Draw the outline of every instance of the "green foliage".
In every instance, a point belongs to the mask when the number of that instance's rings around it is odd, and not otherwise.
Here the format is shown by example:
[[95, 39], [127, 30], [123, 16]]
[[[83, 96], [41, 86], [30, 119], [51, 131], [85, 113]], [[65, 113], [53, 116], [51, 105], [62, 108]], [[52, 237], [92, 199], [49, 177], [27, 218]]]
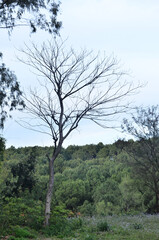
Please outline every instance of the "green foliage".
[[80, 229], [83, 225], [83, 221], [81, 217], [77, 217], [77, 218], [72, 219], [71, 223], [72, 229], [73, 230]]
[[[24, 102], [22, 99], [22, 92], [21, 92], [19, 84], [16, 77], [14, 73], [7, 68], [4, 63], [1, 62], [2, 60], [2, 54], [0, 53], [0, 129], [3, 129], [4, 127], [4, 123], [7, 118], [10, 117], [10, 112], [17, 108], [20, 110], [22, 110], [25, 106]], [[1, 15], [0, 13], [0, 17], [1, 19]], [[1, 9], [0, 12], [1, 14]]]
[[[129, 144], [125, 149], [131, 156], [131, 157], [127, 163], [131, 167], [133, 178], [137, 178], [143, 184], [143, 188], [147, 187], [151, 192], [153, 189], [153, 193], [156, 199], [152, 211], [154, 211], [159, 212], [159, 181], [158, 183], [159, 175], [159, 105], [146, 108], [136, 108], [136, 113], [132, 115], [132, 119], [130, 120], [124, 119], [123, 129], [129, 133], [137, 139], [137, 141]], [[141, 184], [140, 187], [141, 190]]]
[[102, 232], [109, 231], [110, 231], [110, 227], [108, 223], [106, 222], [108, 221], [101, 221], [103, 222], [98, 222], [97, 226], [97, 230]]
[[37, 229], [41, 228], [42, 225], [44, 220], [43, 213], [44, 210], [41, 201], [35, 202], [31, 199], [27, 198], [7, 198], [2, 201], [1, 199], [0, 205], [2, 206], [0, 209], [0, 219], [1, 225], [0, 227], [2, 230], [10, 227], [11, 226], [19, 225], [24, 226], [33, 227], [31, 228]]
[[107, 208], [106, 210], [106, 205], [104, 201], [104, 200], [97, 202], [96, 205], [96, 214], [101, 216], [105, 216], [106, 214]]
[[69, 209], [76, 210], [78, 206], [83, 204], [86, 194], [86, 189], [84, 181], [80, 180], [72, 181], [73, 180], [68, 180], [64, 182], [63, 181], [60, 187], [61, 188], [56, 189], [55, 196], [58, 202], [62, 202], [65, 203], [66, 207]]
[[4, 159], [5, 143], [5, 139], [0, 136], [0, 166], [1, 168], [1, 163]]
[[83, 239], [86, 240], [96, 240], [97, 239], [96, 236], [92, 235], [94, 234], [87, 233], [86, 236], [85, 235]]
[[118, 207], [119, 203], [119, 199], [121, 194], [119, 189], [118, 186], [117, 182], [109, 178], [109, 179], [105, 181], [106, 182], [100, 184], [96, 189], [93, 196], [94, 200], [96, 204], [96, 210], [97, 214], [108, 215], [113, 214], [115, 207]]
[[18, 191], [21, 190], [24, 192], [27, 188], [28, 189], [30, 193], [31, 192], [35, 183], [35, 179], [33, 174], [35, 170], [36, 153], [35, 148], [33, 148], [30, 153], [26, 160], [22, 162], [20, 162], [16, 165], [13, 165], [11, 169], [11, 171], [13, 175], [13, 177], [18, 177], [18, 179], [15, 187], [14, 190], [16, 194], [17, 195], [18, 195]]
[[[132, 141], [126, 143], [121, 141], [116, 144], [106, 146], [102, 145], [92, 147], [97, 150], [96, 157], [88, 160], [83, 159], [73, 159], [73, 151], [84, 152], [90, 151], [91, 147], [75, 146], [64, 149], [62, 151], [55, 163], [55, 182], [52, 206], [52, 213], [51, 217], [57, 217], [53, 221], [58, 223], [57, 225], [61, 226], [60, 218], [64, 218], [76, 216], [77, 211], [79, 216], [104, 216], [118, 214], [118, 215], [127, 214], [135, 214], [141, 212], [155, 212], [155, 196], [152, 190], [146, 187], [143, 180], [134, 178], [132, 169], [129, 163], [132, 159], [123, 149], [123, 145], [128, 146], [131, 144], [139, 144]], [[48, 162], [46, 154], [51, 154], [53, 148], [49, 147], [28, 147], [15, 149], [13, 146], [5, 150], [4, 155], [4, 160], [1, 165], [0, 185], [1, 201], [2, 208], [0, 218], [2, 221], [3, 228], [13, 224], [28, 226], [33, 226], [37, 229], [42, 227], [43, 221], [44, 205], [48, 178]], [[107, 148], [107, 156], [98, 158], [98, 154], [103, 148]], [[32, 188], [29, 188], [30, 179], [33, 183]], [[47, 230], [53, 233], [55, 230]], [[120, 150], [115, 148], [120, 146]], [[14, 194], [16, 189], [18, 194]], [[17, 199], [13, 196], [19, 196]], [[5, 196], [11, 196], [8, 198]]]
[[14, 236], [17, 238], [35, 238], [36, 236], [36, 235], [30, 232], [28, 228], [23, 228], [19, 226], [16, 226], [11, 228], [12, 234]]
[[65, 218], [69, 216], [70, 210], [66, 209], [66, 206], [63, 204], [56, 206], [53, 207], [52, 214], [51, 213], [52, 217], [61, 217]]
[[[14, 27], [19, 26], [30, 26], [32, 32], [36, 32], [37, 28], [44, 29], [44, 30], [49, 32], [50, 33], [57, 33], [61, 26], [61, 22], [57, 21], [57, 14], [59, 10], [59, 7], [60, 3], [55, 3], [55, 1], [50, 1], [47, 3], [43, 0], [39, 2], [38, 0], [34, 0], [30, 1], [26, 0], [19, 1], [14, 0], [10, 1], [2, 1], [0, 4], [0, 25], [4, 28], [8, 29], [10, 32]], [[26, 19], [23, 15], [27, 12], [27, 14], [28, 18]], [[45, 14], [49, 15], [48, 16], [47, 19]], [[31, 11], [31, 15], [29, 14]]]
[[143, 197], [142, 193], [138, 191], [137, 186], [138, 186], [138, 182], [130, 178], [130, 176], [129, 176], [122, 178], [122, 181], [119, 186], [122, 196], [121, 200], [122, 212], [129, 213], [129, 212], [133, 212], [134, 210], [137, 212], [144, 212], [145, 210], [143, 201]]
[[83, 204], [83, 205], [78, 208], [80, 212], [83, 216], [93, 216], [95, 214], [94, 209], [94, 207], [92, 203], [91, 203], [87, 200], [85, 200]]
[[133, 229], [137, 230], [142, 229], [143, 229], [143, 225], [140, 223], [133, 223], [132, 225]]
[[[36, 180], [34, 172], [35, 172], [36, 156], [37, 155], [36, 151], [36, 147], [32, 147], [29, 152], [24, 154], [26, 155], [24, 156], [18, 161], [16, 160], [12, 161], [8, 161], [8, 164], [7, 169], [9, 167], [10, 170], [6, 176], [6, 177], [3, 182], [3, 186], [2, 193], [5, 197], [15, 197], [13, 196], [19, 197], [23, 191], [27, 190], [31, 193], [35, 184]], [[6, 162], [4, 162], [4, 167], [6, 164]]]
[[61, 238], [65, 236], [65, 237], [74, 235], [74, 231], [81, 228], [83, 223], [81, 219], [70, 219], [62, 217], [56, 216], [52, 216], [50, 222], [50, 226], [45, 227], [42, 231], [42, 233], [49, 237], [53, 236], [57, 236]]

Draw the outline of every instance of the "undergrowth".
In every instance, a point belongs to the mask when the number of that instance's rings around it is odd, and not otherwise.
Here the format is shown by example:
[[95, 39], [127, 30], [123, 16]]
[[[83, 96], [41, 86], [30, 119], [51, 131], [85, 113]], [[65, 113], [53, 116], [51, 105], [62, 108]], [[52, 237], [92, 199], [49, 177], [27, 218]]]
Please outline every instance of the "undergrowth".
[[10, 226], [3, 234], [0, 239], [19, 240], [27, 240], [31, 239], [42, 240], [49, 238], [53, 240], [57, 239], [72, 240], [124, 240], [158, 240], [159, 238], [159, 229], [158, 231], [159, 215], [151, 215], [129, 216], [122, 216], [94, 217], [88, 218], [76, 217], [69, 218], [65, 216], [61, 216], [57, 215], [51, 217], [50, 226], [44, 228], [43, 226], [37, 230], [30, 227], [22, 226], [18, 225], [14, 226]]

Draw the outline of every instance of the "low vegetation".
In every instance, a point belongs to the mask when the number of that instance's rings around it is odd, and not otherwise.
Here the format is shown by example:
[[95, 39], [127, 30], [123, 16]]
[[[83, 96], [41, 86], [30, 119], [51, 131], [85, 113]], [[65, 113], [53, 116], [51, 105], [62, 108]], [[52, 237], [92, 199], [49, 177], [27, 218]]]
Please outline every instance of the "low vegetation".
[[132, 140], [126, 141], [120, 140], [110, 145], [104, 145], [100, 143], [96, 145], [76, 146], [70, 146], [62, 151], [55, 163], [55, 179], [54, 196], [51, 208], [51, 214], [50, 225], [46, 227], [43, 226], [44, 220], [44, 215], [46, 188], [48, 180], [48, 160], [46, 155], [53, 151], [51, 147], [39, 147], [11, 148], [4, 150], [4, 145], [0, 152], [1, 156], [0, 167], [0, 233], [1, 239], [19, 240], [34, 239], [48, 240], [53, 239], [78, 240], [76, 239], [87, 240], [105, 239], [118, 240], [122, 239], [135, 240], [141, 239], [148, 240], [157, 240], [159, 236], [158, 226], [159, 220], [158, 209], [156, 203], [156, 197], [153, 190], [145, 184], [144, 175], [135, 174], [136, 165], [132, 164], [134, 160], [126, 150], [131, 146], [136, 147], [141, 143]]
[[99, 240], [105, 239], [118, 240], [122, 239], [129, 240], [137, 240], [141, 239], [146, 240], [158, 240], [159, 233], [158, 226], [159, 219], [159, 215], [143, 215], [131, 216], [118, 216], [96, 217], [88, 217], [66, 218], [56, 217], [52, 219], [52, 223], [50, 227], [42, 228], [38, 230], [34, 230], [28, 227], [21, 226], [17, 226], [11, 227], [1, 234], [1, 239], [18, 240], [36, 239], [43, 240], [55, 240], [59, 239], [72, 240]]

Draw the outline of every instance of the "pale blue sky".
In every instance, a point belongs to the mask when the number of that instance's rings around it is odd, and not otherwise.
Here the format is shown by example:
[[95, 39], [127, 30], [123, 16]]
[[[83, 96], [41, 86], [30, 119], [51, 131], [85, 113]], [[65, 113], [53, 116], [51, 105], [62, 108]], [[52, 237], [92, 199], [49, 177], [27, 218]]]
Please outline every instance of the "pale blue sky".
[[[129, 70], [132, 80], [137, 83], [138, 81], [147, 82], [146, 87], [137, 95], [133, 99], [136, 105], [152, 105], [158, 104], [159, 100], [159, 13], [159, 1], [155, 0], [104, 0], [62, 0], [59, 19], [63, 21], [63, 27], [61, 30], [61, 37], [64, 39], [68, 37], [68, 44], [70, 44], [76, 49], [85, 47], [90, 50], [105, 52], [107, 55], [113, 54], [120, 60], [123, 69]], [[40, 32], [33, 36], [29, 37], [29, 29], [19, 28], [13, 32], [10, 41], [6, 31], [0, 31], [0, 42], [1, 50], [4, 55], [4, 60], [9, 67], [14, 70], [23, 88], [25, 88], [34, 82], [35, 76], [23, 65], [16, 60], [15, 54], [17, 54], [16, 48], [20, 48], [24, 46], [24, 42], [29, 43], [30, 40], [39, 42], [48, 38], [48, 35], [44, 32]], [[123, 136], [114, 130], [103, 129], [92, 124], [84, 123], [79, 128], [79, 130], [74, 132], [66, 141], [64, 146], [72, 144], [85, 144], [103, 142], [104, 144], [112, 142]], [[43, 146], [52, 144], [50, 139], [47, 137], [22, 128], [15, 121], [19, 114], [14, 114], [14, 119], [7, 122], [3, 134], [7, 141], [7, 146], [13, 145], [16, 146], [41, 145]]]

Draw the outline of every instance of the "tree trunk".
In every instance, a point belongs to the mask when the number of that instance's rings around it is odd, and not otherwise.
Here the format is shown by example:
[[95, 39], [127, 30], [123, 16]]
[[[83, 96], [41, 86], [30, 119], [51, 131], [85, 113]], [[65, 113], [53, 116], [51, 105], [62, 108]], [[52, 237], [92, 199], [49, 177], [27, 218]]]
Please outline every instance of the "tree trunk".
[[45, 217], [44, 226], [48, 226], [49, 225], [49, 221], [51, 212], [51, 203], [53, 190], [54, 182], [54, 159], [52, 158], [53, 159], [49, 159], [49, 181], [47, 193], [46, 197], [45, 212]]

